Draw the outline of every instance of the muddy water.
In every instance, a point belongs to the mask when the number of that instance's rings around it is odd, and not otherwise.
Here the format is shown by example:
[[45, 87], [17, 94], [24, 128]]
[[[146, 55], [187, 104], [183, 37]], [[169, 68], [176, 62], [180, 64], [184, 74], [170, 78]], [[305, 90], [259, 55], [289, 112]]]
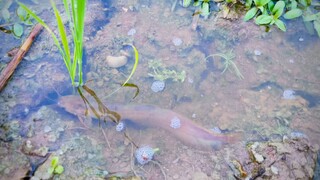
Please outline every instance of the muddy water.
[[[60, 158], [60, 163], [66, 168], [60, 178], [86, 178], [102, 177], [114, 173], [119, 176], [141, 176], [147, 179], [185, 179], [227, 179], [234, 176], [228, 165], [229, 160], [248, 156], [246, 152], [246, 142], [255, 141], [279, 140], [285, 135], [289, 135], [293, 132], [304, 133], [310, 140], [311, 144], [320, 144], [319, 109], [317, 98], [320, 94], [319, 80], [320, 74], [319, 56], [320, 42], [318, 37], [308, 35], [302, 22], [286, 22], [288, 31], [284, 33], [273, 27], [268, 34], [253, 23], [245, 23], [240, 20], [230, 21], [219, 18], [214, 14], [206, 20], [200, 18], [197, 23], [197, 30], [192, 29], [192, 9], [183, 8], [179, 5], [172, 11], [172, 2], [144, 1], [133, 1], [129, 3], [124, 1], [110, 2], [90, 1], [88, 5], [85, 34], [86, 80], [92, 80], [88, 84], [104, 102], [127, 104], [152, 104], [175, 112], [187, 117], [206, 129], [218, 128], [232, 132], [243, 132], [244, 140], [209, 151], [191, 147], [181, 142], [162, 129], [142, 127], [129, 123], [127, 131], [130, 137], [138, 146], [148, 145], [161, 150], [153, 157], [160, 165], [151, 162], [141, 169], [132, 156], [135, 148], [123, 135], [115, 130], [114, 124], [102, 124], [103, 130], [99, 128], [97, 120], [83, 120], [84, 124], [79, 122], [78, 117], [66, 112], [56, 104], [58, 96], [71, 94], [75, 92], [66, 86], [69, 82], [68, 76], [60, 56], [56, 50], [48, 33], [44, 32], [40, 35], [28, 54], [26, 59], [22, 62], [5, 90], [1, 92], [1, 157], [1, 173], [8, 177], [21, 177], [33, 166], [38, 166], [47, 152], [51, 152]], [[151, 89], [154, 78], [148, 74], [155, 74], [150, 64], [151, 61], [161, 62], [162, 69], [178, 72], [187, 72], [183, 82], [173, 81], [174, 75], [169, 76], [165, 81], [166, 85], [163, 91], [155, 93]], [[124, 88], [109, 96], [129, 74], [134, 61], [131, 48], [121, 46], [124, 42], [134, 43], [140, 54], [139, 65], [131, 82], [139, 86], [140, 94], [133, 100], [134, 89]], [[106, 65], [106, 55], [119, 56], [124, 54], [121, 50], [129, 54], [128, 63], [121, 68], [111, 68]], [[243, 78], [239, 78], [231, 65], [223, 74], [224, 61], [217, 56], [205, 58], [212, 54], [228, 55], [229, 60], [233, 61]], [[293, 99], [283, 99], [283, 92], [286, 88], [310, 94], [312, 99], [303, 96], [297, 96]], [[50, 25], [54, 25], [54, 21], [48, 12], [43, 10], [40, 15], [46, 19]], [[6, 41], [14, 46], [20, 44], [6, 36]], [[275, 86], [271, 84], [260, 85], [265, 82], [274, 82]], [[20, 162], [15, 165], [8, 162]], [[256, 90], [251, 87], [261, 87]], [[310, 108], [310, 103], [316, 104]]]

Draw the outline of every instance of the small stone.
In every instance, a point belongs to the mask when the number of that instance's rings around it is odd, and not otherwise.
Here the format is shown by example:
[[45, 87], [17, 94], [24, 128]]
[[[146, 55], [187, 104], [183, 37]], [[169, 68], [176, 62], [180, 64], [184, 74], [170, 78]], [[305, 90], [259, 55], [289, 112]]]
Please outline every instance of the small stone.
[[255, 158], [255, 159], [258, 163], [262, 163], [264, 161], [264, 157], [261, 155], [255, 152], [253, 152], [253, 154]]
[[278, 167], [277, 169], [276, 167], [272, 165], [271, 168], [272, 173], [276, 175], [280, 174], [279, 173]]
[[154, 92], [160, 92], [164, 90], [165, 86], [165, 82], [163, 81], [154, 81], [151, 86], [151, 90]]
[[175, 37], [172, 39], [173, 44], [176, 46], [180, 46], [182, 43], [182, 42], [181, 38]]
[[52, 131], [52, 128], [49, 126], [45, 126], [44, 128], [44, 132], [47, 133]]
[[108, 66], [114, 68], [118, 68], [123, 66], [126, 65], [128, 60], [126, 56], [107, 56], [106, 58], [106, 62]]
[[300, 37], [298, 40], [301, 42], [305, 41], [304, 40], [304, 38]]
[[133, 36], [136, 32], [136, 29], [132, 28], [128, 31], [127, 35], [129, 36]]
[[254, 54], [257, 56], [258, 56], [262, 55], [261, 51], [257, 50], [254, 50]]

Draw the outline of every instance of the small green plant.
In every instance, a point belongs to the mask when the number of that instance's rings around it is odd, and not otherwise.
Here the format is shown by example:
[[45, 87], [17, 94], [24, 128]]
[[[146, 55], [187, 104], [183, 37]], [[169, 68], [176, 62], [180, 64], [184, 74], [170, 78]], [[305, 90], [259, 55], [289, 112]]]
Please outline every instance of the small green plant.
[[64, 169], [64, 167], [63, 166], [59, 164], [59, 158], [56, 156], [54, 156], [51, 161], [51, 165], [48, 170], [48, 173], [51, 174], [57, 174], [59, 175], [63, 173]]
[[[31, 19], [29, 14], [20, 6], [16, 9], [15, 14], [16, 12], [16, 16], [14, 16], [9, 12], [9, 8], [10, 8], [12, 4], [8, 2], [7, 4], [2, 5], [3, 7], [0, 6], [1, 16], [0, 16], [3, 21], [4, 19], [5, 24], [1, 25], [0, 26], [1, 27], [0, 30], [6, 33], [13, 33], [13, 35], [17, 38], [21, 38], [21, 37], [23, 34], [24, 30], [24, 26], [28, 26], [32, 25]], [[5, 28], [5, 27], [9, 27], [10, 28]]]
[[282, 16], [286, 19], [292, 19], [300, 17], [302, 15], [302, 11], [298, 6], [300, 3], [300, 7], [306, 7], [308, 3], [304, 0], [300, 0], [296, 1], [294, 0], [290, 1], [286, 0], [275, 1], [269, 0], [247, 0], [245, 5], [247, 9], [249, 9], [245, 15], [244, 20], [245, 21], [247, 21], [255, 17], [256, 17], [255, 22], [259, 25], [271, 25], [275, 24], [277, 27], [283, 31], [286, 31], [286, 27], [284, 23], [280, 18]]
[[150, 60], [148, 63], [149, 68], [152, 69], [152, 73], [148, 73], [148, 75], [154, 78], [155, 80], [164, 81], [168, 79], [172, 79], [173, 81], [177, 81], [184, 82], [186, 76], [186, 72], [185, 71], [177, 72], [176, 70], [172, 70], [167, 68], [162, 64], [160, 60]]
[[[239, 79], [244, 79], [243, 75], [241, 73], [236, 65], [233, 61], [234, 57], [235, 59], [235, 54], [231, 51], [230, 51], [226, 53], [218, 53], [207, 56], [205, 59], [206, 60], [211, 57], [213, 58], [213, 57], [217, 56], [223, 58], [223, 64], [224, 70], [223, 68], [222, 74], [226, 72], [226, 70], [230, 70], [228, 71], [233, 72], [234, 71], [236, 75]], [[233, 71], [232, 70], [233, 68]]]
[[[310, 34], [314, 34], [315, 33], [314, 31], [315, 29], [317, 33], [320, 38], [320, 12], [316, 13], [314, 12], [316, 11], [311, 8], [309, 6], [303, 15], [303, 20], [307, 29]], [[320, 3], [318, 3], [318, 6], [320, 6]], [[314, 5], [316, 5], [315, 3]]]
[[[194, 0], [193, 6], [199, 6], [200, 8], [199, 14], [201, 14], [201, 15], [206, 17], [210, 15], [210, 1], [212, 0]], [[186, 7], [190, 6], [192, 0], [183, 0], [182, 5], [184, 6], [182, 7]]]
[[[70, 0], [72, 1], [63, 0], [64, 9], [67, 14], [70, 30], [72, 35], [73, 45], [73, 56], [70, 49], [66, 31], [65, 27], [62, 21], [61, 15], [56, 6], [53, 0], [50, 0], [52, 6], [54, 11], [61, 40], [61, 43], [53, 32], [46, 23], [31, 10], [23, 4], [19, 3], [21, 7], [42, 25], [51, 35], [63, 58], [66, 67], [69, 73], [71, 80], [73, 86], [82, 85], [83, 83], [82, 62], [83, 48], [83, 44], [84, 22], [85, 12], [86, 0]], [[76, 77], [78, 73], [78, 82], [76, 82]]]

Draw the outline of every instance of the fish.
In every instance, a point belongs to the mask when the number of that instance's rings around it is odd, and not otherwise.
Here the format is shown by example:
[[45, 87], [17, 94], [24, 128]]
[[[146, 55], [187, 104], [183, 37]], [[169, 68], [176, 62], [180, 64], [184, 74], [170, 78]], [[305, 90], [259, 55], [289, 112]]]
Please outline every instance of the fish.
[[[153, 105], [145, 105], [129, 104], [125, 105], [121, 104], [111, 104], [107, 106], [109, 110], [117, 112], [121, 117], [120, 121], [123, 120], [129, 120], [138, 125], [141, 125], [145, 127], [156, 128], [161, 128], [172, 134], [172, 135], [185, 144], [193, 146], [201, 149], [204, 148], [212, 149], [212, 148], [216, 149], [221, 147], [221, 145], [238, 142], [241, 141], [242, 133], [232, 133], [224, 134], [216, 133], [201, 126], [197, 124], [190, 119], [180, 114], [168, 109], [164, 109]], [[77, 116], [85, 117], [85, 105], [82, 99], [79, 96], [71, 95], [60, 97], [58, 101], [58, 105], [66, 111]], [[95, 118], [94, 113], [89, 111], [88, 116]]]

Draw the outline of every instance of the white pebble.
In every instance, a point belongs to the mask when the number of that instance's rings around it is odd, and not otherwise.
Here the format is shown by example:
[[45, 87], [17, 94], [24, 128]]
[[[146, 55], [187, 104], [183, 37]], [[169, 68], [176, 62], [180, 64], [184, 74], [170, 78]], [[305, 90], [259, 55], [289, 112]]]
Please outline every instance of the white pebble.
[[133, 28], [129, 30], [127, 34], [128, 36], [132, 36], [136, 33], [136, 29]]
[[47, 133], [52, 131], [52, 128], [49, 126], [45, 126], [44, 128], [44, 132]]
[[254, 54], [257, 56], [258, 56], [262, 55], [261, 51], [257, 50], [254, 50]]

